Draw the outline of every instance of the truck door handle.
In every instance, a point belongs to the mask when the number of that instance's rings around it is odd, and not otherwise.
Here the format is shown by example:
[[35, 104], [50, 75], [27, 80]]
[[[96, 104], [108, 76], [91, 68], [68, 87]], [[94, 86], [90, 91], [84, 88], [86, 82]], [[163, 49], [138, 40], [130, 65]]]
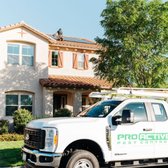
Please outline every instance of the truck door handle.
[[143, 131], [152, 131], [152, 128], [144, 128]]

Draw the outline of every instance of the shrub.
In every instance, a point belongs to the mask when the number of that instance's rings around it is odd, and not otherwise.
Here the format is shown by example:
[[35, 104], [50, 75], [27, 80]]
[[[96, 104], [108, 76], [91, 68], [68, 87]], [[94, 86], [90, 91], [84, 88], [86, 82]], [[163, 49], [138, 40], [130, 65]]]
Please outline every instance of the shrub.
[[33, 118], [32, 114], [27, 110], [25, 109], [19, 109], [15, 111], [13, 116], [14, 124], [14, 128], [16, 132], [16, 133], [20, 133], [23, 134], [24, 130], [25, 127], [27, 123], [31, 121]]
[[9, 121], [7, 120], [0, 120], [0, 134], [8, 133], [9, 129]]
[[72, 113], [71, 112], [69, 109], [64, 108], [62, 109], [57, 110], [59, 111], [54, 112], [54, 117], [70, 117]]
[[19, 141], [24, 139], [24, 136], [19, 134], [2, 134], [4, 135], [0, 135], [0, 141]]

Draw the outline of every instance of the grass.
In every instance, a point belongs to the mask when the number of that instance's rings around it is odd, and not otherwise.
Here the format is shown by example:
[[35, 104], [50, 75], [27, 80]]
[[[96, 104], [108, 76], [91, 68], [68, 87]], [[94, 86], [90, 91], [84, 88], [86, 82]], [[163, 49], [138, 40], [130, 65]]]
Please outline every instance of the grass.
[[21, 154], [21, 148], [23, 145], [23, 141], [4, 141], [0, 142], [0, 167], [6, 167], [11, 166], [9, 167], [19, 166], [23, 165]]

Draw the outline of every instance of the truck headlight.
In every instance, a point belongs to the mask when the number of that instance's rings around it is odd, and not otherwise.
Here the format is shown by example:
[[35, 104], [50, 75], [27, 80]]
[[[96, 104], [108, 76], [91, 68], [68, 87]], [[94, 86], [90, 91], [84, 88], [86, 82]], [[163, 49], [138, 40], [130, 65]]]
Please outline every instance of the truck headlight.
[[58, 142], [58, 130], [55, 128], [44, 128], [45, 132], [45, 147], [42, 151], [54, 152], [57, 146]]

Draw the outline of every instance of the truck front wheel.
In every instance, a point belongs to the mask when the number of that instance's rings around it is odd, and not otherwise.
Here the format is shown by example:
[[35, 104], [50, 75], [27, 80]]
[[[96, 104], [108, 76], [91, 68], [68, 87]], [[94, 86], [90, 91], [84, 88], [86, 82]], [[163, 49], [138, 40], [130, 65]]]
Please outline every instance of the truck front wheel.
[[76, 150], [78, 151], [74, 151], [72, 155], [69, 159], [67, 163], [66, 168], [99, 168], [99, 163], [96, 157], [90, 152], [83, 150]]

